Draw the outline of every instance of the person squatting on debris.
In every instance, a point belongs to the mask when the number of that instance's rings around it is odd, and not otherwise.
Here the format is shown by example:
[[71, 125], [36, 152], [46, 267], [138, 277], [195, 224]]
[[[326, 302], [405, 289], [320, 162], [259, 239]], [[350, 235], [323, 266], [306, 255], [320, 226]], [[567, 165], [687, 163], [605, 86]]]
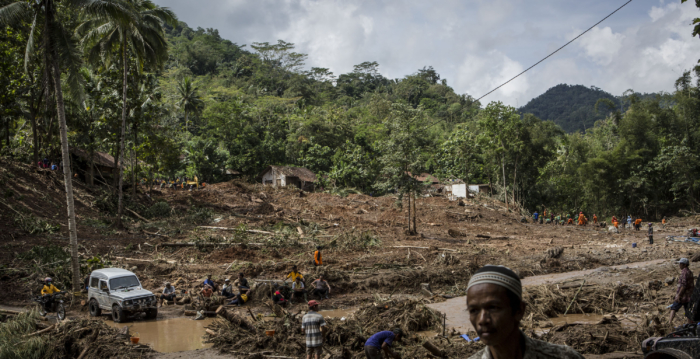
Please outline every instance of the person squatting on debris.
[[296, 281], [297, 278], [301, 278], [303, 282], [304, 277], [298, 271], [298, 269], [296, 265], [295, 264], [292, 268], [292, 271], [284, 278], [285, 284], [287, 279], [291, 279], [293, 282]]
[[302, 276], [297, 276], [295, 281], [292, 284], [292, 295], [291, 300], [293, 304], [295, 299], [303, 298], [305, 303], [306, 301], [307, 303], [307, 297], [304, 284], [301, 280]]
[[312, 292], [312, 295], [318, 295], [320, 299], [326, 298], [324, 299], [329, 299], [329, 295], [331, 290], [331, 288], [327, 281], [324, 279], [323, 275], [319, 275], [319, 278], [315, 280], [312, 284], [314, 288]]
[[212, 296], [213, 294], [213, 289], [210, 285], [206, 284], [205, 284], [201, 292], [201, 295], [202, 293], [203, 297], [208, 298]]
[[215, 282], [211, 280], [211, 274], [208, 274], [206, 279], [204, 280], [203, 285], [204, 286], [208, 285], [209, 286], [210, 286], [212, 290], [216, 291], [217, 290], [217, 286]]
[[322, 260], [321, 247], [317, 245], [316, 250], [314, 253], [314, 265], [317, 266], [322, 266], [323, 264]]
[[227, 304], [232, 305], [238, 305], [239, 307], [243, 304], [247, 302], [249, 298], [247, 294], [247, 291], [240, 291], [235, 297], [235, 298]]
[[162, 307], [164, 301], [174, 301], [176, 297], [176, 291], [174, 287], [172, 286], [170, 282], [165, 282], [165, 286], [161, 295], [160, 294], [159, 302], [159, 306]]
[[228, 299], [232, 298], [236, 295], [233, 290], [234, 286], [232, 285], [231, 284], [229, 279], [227, 278], [225, 281], [221, 294], [224, 297]]
[[524, 316], [526, 305], [522, 300], [522, 286], [518, 275], [505, 266], [487, 265], [476, 271], [470, 280], [467, 289], [467, 310], [469, 314], [470, 322], [486, 346], [468, 359], [509, 359], [513, 358], [532, 359], [553, 359], [557, 358], [580, 359], [585, 358], [569, 347], [549, 343], [527, 337], [519, 328], [520, 322]]
[[691, 296], [694, 290], [694, 284], [693, 275], [689, 268], [689, 260], [686, 258], [682, 258], [677, 262], [681, 271], [679, 278], [677, 291], [673, 303], [669, 306], [670, 310], [670, 315], [669, 322], [672, 326], [676, 312], [683, 306], [689, 325], [691, 323], [690, 302]]
[[302, 318], [302, 325], [301, 329], [306, 339], [306, 358], [311, 359], [312, 353], [315, 359], [319, 359], [322, 353], [323, 340], [327, 329], [325, 320], [322, 315], [318, 313], [319, 303], [314, 300], [308, 302], [309, 310]]
[[250, 288], [247, 279], [244, 278], [244, 274], [243, 273], [239, 273], [238, 277], [239, 278], [234, 281], [233, 285], [237, 287], [240, 291], [248, 291]]
[[366, 342], [364, 347], [364, 351], [367, 359], [382, 359], [382, 350], [386, 358], [392, 357], [396, 359], [401, 359], [400, 355], [392, 350], [391, 346], [394, 340], [400, 341], [403, 334], [402, 330], [400, 328], [396, 328], [391, 331], [381, 331], [371, 336]]
[[650, 246], [652, 243], [653, 245], [653, 227], [652, 223], [648, 223], [648, 232], [647, 234]]
[[275, 291], [273, 296], [272, 297], [273, 303], [285, 307], [288, 302], [281, 293], [277, 290], [278, 291]]
[[62, 292], [58, 288], [54, 286], [52, 282], [52, 278], [46, 277], [44, 280], [45, 283], [41, 291], [41, 294], [43, 298], [44, 303], [44, 312], [48, 313], [52, 305], [53, 299], [53, 295]]

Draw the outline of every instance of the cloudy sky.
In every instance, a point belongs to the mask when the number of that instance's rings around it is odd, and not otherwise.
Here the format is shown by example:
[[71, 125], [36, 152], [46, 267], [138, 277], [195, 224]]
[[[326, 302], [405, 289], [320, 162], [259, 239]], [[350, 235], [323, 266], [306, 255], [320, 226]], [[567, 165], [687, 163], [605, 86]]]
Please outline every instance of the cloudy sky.
[[[353, 65], [366, 61], [378, 61], [381, 74], [389, 78], [400, 78], [426, 66], [433, 66], [456, 92], [479, 97], [536, 62], [612, 12], [628, 0], [458, 0], [422, 1], [410, 0], [155, 0], [159, 5], [169, 7], [192, 28], [217, 28], [223, 37], [239, 44], [283, 40], [295, 43], [298, 51], [309, 55], [307, 66], [330, 68], [336, 75], [352, 71]], [[596, 86], [618, 96], [628, 89], [643, 92], [671, 91], [675, 80], [684, 70], [692, 68], [700, 57], [700, 39], [691, 37], [691, 20], [700, 15], [692, 0], [682, 5], [679, 0], [634, 0], [620, 11], [563, 50], [511, 83], [483, 99], [482, 103], [499, 100], [514, 106], [522, 106], [551, 87], [561, 83]]]

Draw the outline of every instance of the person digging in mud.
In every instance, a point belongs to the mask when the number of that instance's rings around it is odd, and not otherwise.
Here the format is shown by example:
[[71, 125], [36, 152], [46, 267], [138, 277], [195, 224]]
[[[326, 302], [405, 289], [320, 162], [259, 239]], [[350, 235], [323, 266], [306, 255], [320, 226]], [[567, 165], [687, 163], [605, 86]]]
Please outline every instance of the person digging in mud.
[[297, 276], [295, 281], [292, 284], [292, 295], [291, 300], [292, 304], [294, 303], [294, 299], [304, 298], [304, 302], [308, 302], [304, 284], [301, 280], [301, 276]]
[[682, 307], [683, 307], [689, 324], [692, 323], [690, 316], [691, 316], [690, 309], [690, 302], [691, 296], [694, 290], [694, 284], [693, 275], [689, 268], [689, 260], [686, 258], [681, 258], [678, 262], [681, 273], [678, 280], [678, 287], [673, 303], [669, 306], [670, 310], [669, 324], [673, 325], [673, 320], [677, 311]]
[[53, 299], [53, 295], [62, 292], [58, 288], [54, 286], [52, 282], [52, 278], [46, 277], [44, 280], [45, 283], [41, 291], [41, 294], [43, 299], [44, 309], [47, 314], [52, 305]]
[[162, 307], [164, 301], [175, 301], [176, 297], [176, 291], [174, 287], [172, 286], [170, 282], [166, 282], [162, 294], [160, 295], [159, 302], [159, 306]]
[[234, 286], [232, 285], [231, 284], [229, 279], [227, 278], [223, 287], [221, 295], [228, 299], [233, 298], [237, 295], [234, 292]]
[[320, 299], [329, 299], [329, 295], [331, 290], [331, 288], [327, 281], [324, 279], [323, 275], [319, 275], [319, 278], [312, 283], [313, 287], [312, 295], [318, 295]]
[[322, 266], [323, 264], [322, 260], [321, 247], [317, 245], [316, 250], [314, 253], [314, 265], [317, 266]]
[[557, 358], [580, 359], [585, 358], [570, 347], [548, 343], [528, 337], [518, 328], [526, 310], [526, 305], [522, 300], [522, 286], [518, 275], [505, 266], [487, 265], [475, 272], [469, 282], [467, 289], [467, 310], [469, 314], [470, 322], [486, 346], [468, 359], [553, 359]]
[[311, 359], [312, 353], [315, 359], [319, 359], [322, 353], [323, 340], [327, 329], [326, 322], [322, 315], [318, 313], [319, 303], [314, 300], [308, 302], [309, 310], [302, 318], [302, 325], [301, 329], [306, 339], [306, 358]]
[[367, 359], [382, 359], [381, 353], [384, 352], [384, 356], [387, 358], [392, 357], [396, 359], [402, 358], [399, 354], [394, 352], [391, 348], [391, 346], [394, 340], [400, 341], [403, 334], [402, 330], [400, 328], [396, 328], [391, 331], [381, 331], [371, 336], [366, 342], [364, 347], [364, 351]]

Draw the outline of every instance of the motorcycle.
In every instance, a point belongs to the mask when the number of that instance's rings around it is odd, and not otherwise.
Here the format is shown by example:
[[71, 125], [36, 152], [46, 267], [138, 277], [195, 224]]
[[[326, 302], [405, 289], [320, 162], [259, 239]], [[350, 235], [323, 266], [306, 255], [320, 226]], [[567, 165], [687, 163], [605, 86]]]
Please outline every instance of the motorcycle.
[[[33, 298], [34, 301], [38, 303], [39, 311], [39, 315], [46, 316], [50, 312], [55, 312], [59, 320], [65, 320], [66, 312], [62, 296], [64, 295], [61, 293], [56, 293], [52, 294], [48, 298], [44, 296], [38, 296]], [[47, 309], [46, 302], [52, 300]]]

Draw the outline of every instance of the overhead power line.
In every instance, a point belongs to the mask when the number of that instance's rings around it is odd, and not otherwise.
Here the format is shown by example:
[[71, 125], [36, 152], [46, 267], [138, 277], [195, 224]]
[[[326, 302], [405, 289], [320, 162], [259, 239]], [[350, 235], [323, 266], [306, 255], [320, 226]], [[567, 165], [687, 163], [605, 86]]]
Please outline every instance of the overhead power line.
[[499, 86], [477, 99], [478, 101], [504, 86], [528, 71], [544, 61], [555, 54], [559, 51], [579, 38], [598, 25], [620, 10], [634, 0], [630, 0], [618, 8], [601, 20], [565, 44], [536, 63], [520, 73]]

